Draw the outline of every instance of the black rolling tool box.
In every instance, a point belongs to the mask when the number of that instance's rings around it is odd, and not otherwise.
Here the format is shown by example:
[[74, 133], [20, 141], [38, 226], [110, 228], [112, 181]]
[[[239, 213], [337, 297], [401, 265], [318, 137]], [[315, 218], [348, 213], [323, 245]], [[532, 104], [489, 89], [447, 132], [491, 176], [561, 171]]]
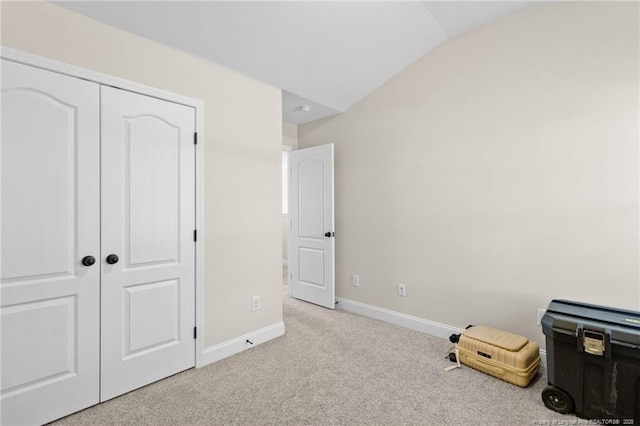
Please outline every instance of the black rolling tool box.
[[546, 340], [548, 385], [541, 394], [546, 407], [561, 413], [575, 412], [579, 417], [596, 420], [615, 419], [615, 424], [640, 424], [640, 312], [630, 311], [564, 300], [553, 300], [549, 305], [541, 321]]

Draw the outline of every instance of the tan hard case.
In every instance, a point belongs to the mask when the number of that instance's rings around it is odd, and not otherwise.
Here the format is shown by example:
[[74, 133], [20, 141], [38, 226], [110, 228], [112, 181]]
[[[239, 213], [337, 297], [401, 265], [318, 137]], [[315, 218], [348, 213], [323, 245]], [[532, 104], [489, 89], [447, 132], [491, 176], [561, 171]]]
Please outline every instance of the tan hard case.
[[460, 362], [470, 367], [485, 373], [521, 387], [526, 387], [539, 370], [540, 362], [540, 354], [538, 344], [529, 340], [525, 337], [486, 326], [474, 326], [464, 331], [460, 337], [457, 346]]

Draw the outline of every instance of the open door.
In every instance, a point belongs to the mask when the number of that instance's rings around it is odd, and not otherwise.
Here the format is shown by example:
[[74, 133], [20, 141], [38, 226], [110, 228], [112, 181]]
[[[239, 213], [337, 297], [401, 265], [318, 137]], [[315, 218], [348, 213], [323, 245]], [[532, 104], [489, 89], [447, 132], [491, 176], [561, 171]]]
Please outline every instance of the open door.
[[290, 293], [292, 297], [332, 309], [335, 307], [334, 236], [334, 180], [333, 163], [334, 151], [333, 143], [309, 148], [292, 151], [290, 158], [290, 244], [289, 249]]

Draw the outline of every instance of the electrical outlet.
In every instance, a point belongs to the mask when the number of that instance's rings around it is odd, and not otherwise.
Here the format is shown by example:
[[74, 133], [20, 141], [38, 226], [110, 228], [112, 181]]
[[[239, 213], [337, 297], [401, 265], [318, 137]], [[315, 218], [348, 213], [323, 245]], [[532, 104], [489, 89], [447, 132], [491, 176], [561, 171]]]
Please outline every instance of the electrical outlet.
[[260, 309], [260, 296], [256, 296], [252, 297], [252, 312], [256, 311]]
[[351, 285], [354, 287], [359, 287], [359, 275], [352, 275], [351, 280]]
[[545, 309], [539, 308], [537, 310], [537, 325], [540, 326], [541, 324], [542, 317], [543, 317], [546, 311]]
[[406, 297], [406, 288], [405, 284], [398, 284], [398, 295], [404, 297]]

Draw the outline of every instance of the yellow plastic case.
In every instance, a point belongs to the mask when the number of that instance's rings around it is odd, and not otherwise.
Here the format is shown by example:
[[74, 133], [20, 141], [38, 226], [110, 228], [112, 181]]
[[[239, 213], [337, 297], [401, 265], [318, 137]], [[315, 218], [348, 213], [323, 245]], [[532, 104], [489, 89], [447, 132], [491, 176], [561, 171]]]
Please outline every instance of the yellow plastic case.
[[464, 331], [460, 338], [457, 346], [459, 353], [460, 362], [470, 367], [519, 386], [526, 387], [539, 370], [540, 362], [540, 353], [538, 344], [529, 340], [525, 337], [486, 326], [474, 326]]

